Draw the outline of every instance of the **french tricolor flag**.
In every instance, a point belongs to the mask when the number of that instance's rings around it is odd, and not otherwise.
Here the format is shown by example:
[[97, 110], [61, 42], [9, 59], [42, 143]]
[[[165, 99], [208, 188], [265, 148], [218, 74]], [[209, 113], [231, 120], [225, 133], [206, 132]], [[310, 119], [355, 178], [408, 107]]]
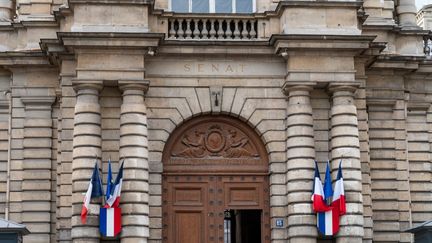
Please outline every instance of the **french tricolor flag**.
[[[320, 232], [320, 233], [324, 235], [329, 236], [333, 235], [335, 233], [333, 228], [334, 224], [334, 217], [333, 210], [330, 206], [327, 210], [318, 212], [317, 215], [317, 225]], [[325, 202], [329, 201], [332, 196], [333, 196], [333, 192], [331, 179], [329, 162], [327, 162], [326, 175], [325, 174], [324, 189], [324, 198]]]
[[110, 190], [114, 191], [111, 193], [106, 201], [106, 203], [105, 207], [112, 207], [116, 208], [119, 207], [121, 191], [123, 174], [123, 166], [124, 162], [122, 162], [122, 163], [115, 181], [113, 185], [114, 187], [115, 188]]
[[121, 208], [100, 208], [100, 224], [99, 226], [101, 234], [105, 237], [114, 237], [120, 233], [121, 231]]
[[340, 217], [346, 213], [346, 208], [343, 182], [342, 167], [341, 168], [342, 161], [340, 161], [338, 171], [337, 179], [335, 183], [335, 189], [333, 192], [332, 187], [329, 164], [327, 166], [326, 175], [324, 185], [324, 201], [330, 201], [331, 197], [333, 197], [329, 210], [325, 210], [317, 213], [317, 225], [320, 233], [327, 236], [332, 236], [336, 234], [339, 230], [340, 226]]
[[89, 209], [90, 202], [92, 198], [96, 198], [102, 196], [103, 194], [102, 183], [99, 175], [99, 171], [98, 166], [96, 160], [92, 175], [91, 179], [90, 177], [89, 185], [84, 198], [83, 200], [83, 204], [81, 212], [81, 221], [83, 225], [84, 223], [85, 225], [87, 216]]
[[339, 164], [337, 179], [336, 178], [334, 193], [332, 202], [333, 224], [333, 234], [337, 233], [339, 230], [339, 222], [340, 216], [347, 214], [346, 213], [346, 204], [345, 200], [344, 187], [342, 169], [341, 164], [342, 166], [342, 159]]
[[315, 163], [315, 171], [314, 182], [312, 199], [313, 205], [313, 210], [316, 212], [324, 212], [330, 210], [330, 207], [326, 204], [324, 191], [320, 177], [318, 166], [316, 160]]

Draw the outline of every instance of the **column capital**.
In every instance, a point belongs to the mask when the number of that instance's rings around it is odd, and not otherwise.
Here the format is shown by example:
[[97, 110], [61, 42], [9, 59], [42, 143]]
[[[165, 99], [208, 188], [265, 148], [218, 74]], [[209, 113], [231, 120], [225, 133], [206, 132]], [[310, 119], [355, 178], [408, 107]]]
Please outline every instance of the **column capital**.
[[119, 80], [118, 83], [120, 90], [124, 91], [129, 90], [137, 90], [144, 91], [144, 94], [147, 93], [149, 87], [150, 81], [148, 80]]
[[295, 91], [307, 91], [309, 92], [313, 90], [316, 83], [314, 82], [306, 82], [308, 83], [302, 82], [285, 82], [283, 86], [282, 87], [284, 94], [288, 96], [290, 92]]
[[353, 93], [359, 88], [360, 84], [355, 83], [345, 84], [341, 84], [338, 83], [334, 84], [329, 84], [328, 89], [329, 92], [333, 94], [336, 92], [341, 91], [347, 91]]
[[77, 79], [73, 79], [72, 82], [73, 87], [76, 92], [80, 90], [88, 89], [93, 90], [101, 91], [103, 88], [103, 81], [101, 80], [91, 80]]

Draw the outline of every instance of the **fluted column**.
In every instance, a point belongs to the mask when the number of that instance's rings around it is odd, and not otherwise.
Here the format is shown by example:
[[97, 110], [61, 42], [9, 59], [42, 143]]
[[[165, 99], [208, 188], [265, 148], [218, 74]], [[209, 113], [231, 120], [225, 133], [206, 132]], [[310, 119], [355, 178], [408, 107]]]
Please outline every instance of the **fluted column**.
[[121, 107], [120, 128], [120, 158], [125, 158], [121, 204], [122, 212], [122, 225], [121, 243], [132, 243], [147, 242], [149, 235], [149, 185], [148, 180], [149, 176], [147, 128], [147, 122], [146, 107], [144, 101], [144, 96], [148, 88], [149, 82], [145, 80], [137, 81], [119, 81], [119, 86], [123, 93], [123, 102]]
[[359, 132], [358, 129], [357, 110], [354, 101], [354, 93], [357, 87], [349, 86], [333, 86], [329, 89], [332, 93], [331, 122], [331, 152], [333, 177], [336, 176], [339, 163], [342, 158], [342, 164], [344, 180], [347, 212], [341, 219], [340, 223], [341, 227], [337, 237], [337, 243], [352, 243], [361, 242], [364, 234], [363, 225], [363, 211], [362, 188], [362, 179], [360, 157]]
[[416, 23], [416, 18], [415, 18], [417, 11], [415, 4], [415, 0], [399, 0], [399, 4], [397, 7], [397, 11], [399, 19], [399, 25], [404, 27], [407, 26], [417, 26]]
[[94, 166], [95, 157], [101, 158], [101, 111], [99, 101], [99, 93], [103, 86], [101, 81], [79, 81], [73, 81], [74, 88], [76, 91], [76, 101], [74, 117], [73, 159], [72, 168], [72, 236], [73, 242], [84, 242], [88, 243], [95, 242], [99, 242], [100, 235], [99, 230], [99, 218], [98, 218], [100, 202], [96, 203], [90, 205], [90, 211], [87, 217], [87, 222], [84, 226], [81, 222], [80, 216], [84, 194], [87, 189], [89, 181], [91, 177]]
[[288, 237], [291, 243], [305, 243], [316, 242], [317, 233], [316, 226], [316, 217], [312, 210], [311, 193], [314, 175], [314, 162], [315, 156], [314, 135], [312, 111], [310, 100], [310, 92], [313, 87], [305, 86], [290, 86], [286, 84], [283, 89], [288, 96], [287, 121], [287, 184], [288, 216], [287, 222], [288, 230]]

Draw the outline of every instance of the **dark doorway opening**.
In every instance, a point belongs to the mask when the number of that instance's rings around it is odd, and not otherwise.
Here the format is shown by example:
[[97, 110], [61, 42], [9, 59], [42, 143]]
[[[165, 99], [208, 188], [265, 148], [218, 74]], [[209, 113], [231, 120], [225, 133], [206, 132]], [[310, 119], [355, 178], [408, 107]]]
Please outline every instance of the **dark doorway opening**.
[[262, 210], [226, 210], [224, 220], [224, 243], [261, 243], [261, 224]]

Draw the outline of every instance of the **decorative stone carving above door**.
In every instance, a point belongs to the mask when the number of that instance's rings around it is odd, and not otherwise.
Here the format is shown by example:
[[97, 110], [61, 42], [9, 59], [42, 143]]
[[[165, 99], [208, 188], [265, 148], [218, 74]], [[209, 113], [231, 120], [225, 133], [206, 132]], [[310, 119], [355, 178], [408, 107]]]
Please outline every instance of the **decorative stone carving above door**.
[[187, 122], [181, 126], [173, 133], [169, 142], [167, 143], [164, 154], [164, 171], [168, 172], [175, 171], [211, 171], [228, 172], [232, 173], [237, 172], [245, 172], [245, 166], [247, 167], [246, 171], [251, 172], [267, 172], [268, 162], [264, 147], [260, 139], [250, 127], [237, 120], [227, 116], [204, 116]]

